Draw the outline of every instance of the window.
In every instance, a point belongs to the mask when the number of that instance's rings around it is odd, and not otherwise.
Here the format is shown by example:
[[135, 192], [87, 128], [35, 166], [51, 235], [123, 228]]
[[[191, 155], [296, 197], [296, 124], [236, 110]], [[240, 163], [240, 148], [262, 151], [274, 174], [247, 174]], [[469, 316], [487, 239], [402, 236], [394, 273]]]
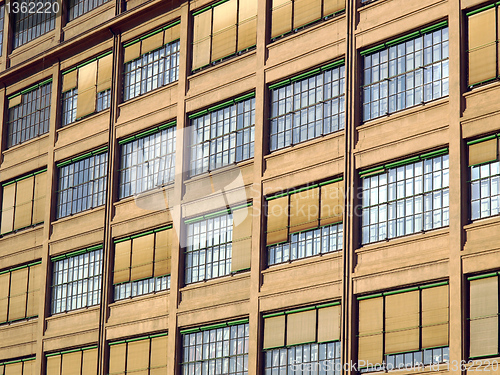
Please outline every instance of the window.
[[486, 274], [474, 276], [468, 278], [470, 291], [469, 316], [468, 322], [469, 336], [469, 358], [472, 359], [499, 355], [499, 305], [499, 293], [498, 272], [494, 272]]
[[470, 182], [471, 216], [472, 220], [498, 215], [500, 212], [500, 163], [498, 155], [498, 148], [500, 133], [499, 134], [468, 142], [469, 154]]
[[194, 22], [193, 29], [193, 38], [192, 71], [196, 71], [224, 59], [244, 52], [255, 46], [256, 42], [257, 12], [257, 0], [231, 0], [224, 2], [218, 2], [193, 13]]
[[176, 127], [174, 121], [147, 131], [132, 137], [119, 141], [121, 146], [119, 195], [120, 199], [166, 185], [174, 181], [175, 171]]
[[447, 226], [449, 225], [449, 164], [448, 149], [442, 149], [430, 153], [393, 163], [360, 173], [362, 180], [362, 243], [366, 244]]
[[51, 313], [55, 314], [72, 310], [98, 305], [101, 298], [102, 270], [102, 258], [103, 254], [102, 245], [99, 245], [52, 258], [53, 265]]
[[90, 347], [75, 349], [56, 353], [46, 354], [46, 374], [75, 375], [97, 375], [98, 367], [98, 351], [97, 346], [92, 346]]
[[157, 334], [115, 342], [109, 343], [109, 374], [136, 374], [147, 375], [166, 374], [167, 368], [167, 354], [168, 337], [166, 333]]
[[497, 47], [499, 38], [499, 34], [497, 19], [500, 12], [498, 4], [491, 4], [466, 14], [468, 23], [468, 80], [469, 88], [495, 79], [500, 76], [498, 52]]
[[441, 363], [449, 361], [449, 308], [448, 285], [447, 281], [433, 284], [365, 296], [358, 297], [359, 308], [358, 325], [358, 363], [363, 372], [409, 368]]
[[180, 21], [174, 23], [134, 41], [125, 44], [124, 59], [124, 101], [131, 99], [178, 80], [179, 73]]
[[[39, 13], [33, 12], [14, 12], [16, 9], [20, 11], [23, 7], [23, 4], [27, 4], [28, 10], [37, 9], [39, 2], [32, 0], [24, 1], [18, 0], [10, 5], [8, 11], [11, 7], [14, 14], [14, 36], [13, 47], [14, 49], [31, 41], [47, 33], [55, 28], [55, 24], [56, 14], [60, 13], [60, 7], [57, 0], [49, 0], [44, 3], [44, 11]], [[47, 12], [47, 2], [51, 5]]]
[[4, 234], [44, 222], [45, 204], [45, 199], [47, 187], [47, 176], [46, 169], [41, 171], [18, 178], [2, 185], [3, 189], [2, 198], [2, 209], [0, 233]]
[[249, 330], [248, 319], [243, 320], [186, 330], [181, 330], [183, 350], [182, 374], [198, 374], [215, 375], [219, 374], [236, 375], [248, 375]]
[[104, 4], [110, 0], [70, 0], [69, 3], [68, 16], [68, 20], [71, 21], [80, 16], [87, 13], [96, 8]]
[[184, 221], [187, 225], [187, 246], [185, 250], [185, 283], [188, 284], [227, 275], [231, 273], [250, 268], [252, 221], [253, 213], [251, 205], [245, 205], [221, 213], [211, 214]]
[[115, 301], [140, 295], [166, 290], [170, 288], [171, 259], [171, 253], [173, 245], [172, 240], [173, 230], [171, 225], [167, 227], [162, 228], [121, 239], [115, 240], [113, 280], [114, 288], [114, 297]]
[[35, 374], [35, 356], [30, 358], [16, 359], [10, 359], [0, 363], [0, 373], [5, 374], [28, 375]]
[[52, 80], [50, 79], [26, 89], [14, 95], [8, 97], [8, 135], [7, 146], [11, 147], [37, 137], [48, 132], [49, 127]]
[[110, 102], [112, 67], [113, 56], [111, 52], [102, 55], [97, 58], [64, 72], [62, 78], [62, 127], [83, 118], [89, 115], [109, 108]]
[[0, 271], [0, 324], [27, 319], [38, 316], [40, 288], [41, 282], [41, 262], [36, 262], [23, 266], [15, 267], [11, 269]]
[[106, 196], [107, 173], [108, 157], [107, 148], [104, 148], [58, 164], [59, 172], [57, 196], [57, 219], [104, 205]]
[[449, 67], [448, 32], [447, 21], [435, 25], [361, 52], [364, 60], [364, 84], [362, 88], [363, 120], [366, 121], [434, 100], [449, 95]]
[[3, 33], [4, 25], [5, 11], [5, 7], [3, 3], [1, 6], [0, 4], [0, 56], [2, 56], [3, 46]]
[[340, 338], [341, 306], [339, 302], [324, 304], [283, 312], [264, 315], [264, 339], [263, 346], [265, 358], [264, 363], [264, 375], [271, 375], [275, 374], [288, 375], [307, 373], [314, 369], [313, 373], [328, 375], [338, 374], [340, 366], [341, 351]]
[[344, 129], [345, 123], [345, 95], [344, 91], [345, 79], [345, 71], [344, 60], [325, 66], [271, 86], [271, 125], [270, 136], [271, 140], [270, 149], [272, 151], [296, 144]]
[[272, 26], [271, 37], [274, 39], [280, 37], [317, 21], [323, 18], [328, 18], [345, 10], [345, 0], [272, 0]]
[[191, 120], [192, 131], [190, 149], [191, 147], [191, 160], [190, 175], [193, 176], [254, 157], [255, 97], [252, 93], [189, 116]]
[[311, 256], [342, 250], [344, 193], [342, 178], [332, 180], [293, 190], [287, 193], [266, 197], [267, 203], [267, 237], [268, 265], [283, 263]]

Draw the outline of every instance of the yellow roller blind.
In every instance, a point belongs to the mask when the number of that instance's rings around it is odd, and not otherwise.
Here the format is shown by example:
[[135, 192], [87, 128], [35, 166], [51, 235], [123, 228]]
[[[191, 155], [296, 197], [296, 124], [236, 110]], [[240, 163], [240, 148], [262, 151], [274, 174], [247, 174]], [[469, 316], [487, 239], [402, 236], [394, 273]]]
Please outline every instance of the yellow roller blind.
[[9, 304], [9, 320], [11, 321], [24, 318], [26, 317], [27, 288], [28, 286], [28, 267], [22, 269], [11, 272], [11, 282]]
[[164, 40], [165, 44], [169, 43], [176, 40], [180, 39], [180, 24], [175, 26], [174, 26], [167, 29], [165, 32]]
[[168, 336], [163, 336], [151, 339], [151, 354], [150, 375], [162, 375], [166, 374], [167, 362], [167, 354], [168, 340]]
[[491, 317], [473, 320], [470, 321], [470, 357], [494, 355], [498, 354], [499, 349], [498, 346], [498, 316]]
[[267, 246], [274, 244], [287, 241], [288, 237], [288, 196], [284, 196], [279, 198], [268, 201], [267, 216]]
[[22, 100], [22, 95], [17, 95], [17, 96], [13, 98], [8, 100], [8, 107], [9, 109], [21, 104]]
[[17, 182], [16, 199], [16, 204], [14, 224], [14, 228], [15, 230], [29, 226], [31, 223], [33, 201], [34, 183], [34, 176], [32, 176]]
[[0, 276], [0, 323], [6, 322], [7, 320], [8, 306], [9, 295], [10, 283], [10, 273], [6, 273], [1, 275]]
[[497, 315], [498, 313], [498, 276], [491, 277], [470, 281], [470, 318], [474, 319]]
[[319, 207], [319, 188], [315, 188], [292, 194], [290, 197], [290, 233], [293, 233], [318, 227]]
[[27, 317], [38, 316], [39, 304], [40, 286], [43, 285], [41, 278], [41, 264], [29, 267], [28, 290]]
[[272, 28], [271, 37], [276, 37], [281, 35], [287, 32], [291, 31], [292, 25], [292, 0], [272, 0]]
[[369, 363], [375, 365], [382, 364], [383, 360], [383, 334], [376, 334], [378, 335], [363, 336], [358, 338], [358, 361], [365, 361], [360, 364], [360, 368]]
[[324, 6], [323, 12], [323, 16], [327, 16], [345, 9], [345, 1], [347, 0], [323, 0], [323, 8]]
[[437, 287], [423, 289], [421, 293], [422, 305], [422, 348], [427, 348], [443, 346], [448, 346], [448, 324], [449, 310], [448, 285], [444, 285]]
[[23, 363], [21, 362], [19, 363], [9, 364], [5, 365], [5, 375], [23, 375]]
[[78, 70], [76, 69], [62, 76], [62, 92], [65, 92], [77, 87], [77, 76]]
[[37, 375], [35, 370], [36, 360], [32, 360], [24, 362], [23, 363], [23, 375]]
[[97, 361], [98, 355], [97, 348], [93, 349], [83, 351], [83, 357], [82, 374], [80, 375], [97, 375], [97, 365], [98, 365]]
[[110, 346], [109, 363], [109, 375], [120, 375], [125, 374], [126, 354], [126, 343], [119, 344]]
[[110, 89], [111, 87], [112, 69], [113, 57], [112, 53], [98, 60], [97, 86], [97, 92], [101, 92]]
[[294, 18], [293, 27], [296, 28], [307, 24], [317, 20], [321, 18], [321, 12], [322, 0], [295, 0], [294, 5]]
[[34, 198], [33, 205], [33, 214], [32, 223], [36, 224], [40, 223], [44, 221], [45, 207], [45, 199], [47, 192], [47, 172], [43, 172], [35, 175]]
[[317, 342], [324, 342], [340, 340], [340, 329], [341, 305], [318, 309], [318, 315]]
[[163, 231], [156, 233], [155, 242], [155, 252], [154, 275], [156, 277], [171, 274], [171, 255], [172, 241], [173, 229], [168, 229]]
[[131, 277], [131, 281], [133, 281], [151, 277], [153, 276], [153, 264], [154, 242], [154, 234], [150, 234], [132, 240], [132, 254]]
[[240, 51], [255, 45], [256, 43], [257, 14], [257, 0], [245, 0], [239, 2], [238, 41], [238, 45], [237, 50]]
[[235, 271], [250, 268], [251, 255], [252, 245], [251, 240], [252, 232], [253, 206], [248, 207], [236, 210], [232, 213], [233, 219], [232, 255], [231, 271]]
[[211, 60], [214, 61], [232, 54], [236, 52], [237, 10], [237, 0], [230, 0], [213, 8], [213, 28], [212, 51], [212, 55]]
[[287, 315], [287, 344], [288, 346], [292, 345], [308, 343], [316, 341], [316, 309], [311, 310]]
[[164, 38], [163, 31], [155, 34], [143, 40], [142, 39], [141, 54], [144, 54], [157, 49], [163, 46], [164, 44]]
[[124, 282], [130, 281], [130, 264], [131, 248], [132, 240], [121, 242], [115, 244], [114, 270], [114, 274], [113, 283], [116, 284]]
[[47, 368], [46, 373], [52, 375], [60, 375], [61, 373], [61, 357], [62, 356], [58, 355], [56, 356], [52, 356], [47, 358]]
[[14, 183], [9, 185], [8, 185], [3, 188], [2, 210], [1, 225], [1, 232], [2, 234], [10, 232], [13, 230], [14, 218], [15, 195], [16, 193], [16, 184]]
[[469, 29], [469, 85], [487, 80], [496, 76], [496, 56], [497, 52], [496, 39], [496, 23], [495, 8], [487, 10], [468, 17]]
[[490, 140], [479, 143], [474, 144], [469, 146], [469, 166], [493, 161], [498, 159], [498, 140], [499, 139], [495, 138]]
[[149, 357], [149, 340], [143, 340], [139, 341], [133, 342], [128, 343], [127, 358], [127, 373], [133, 373], [136, 375], [148, 375]]
[[210, 62], [211, 38], [210, 39], [211, 32], [212, 14], [212, 10], [209, 10], [195, 16], [194, 17], [193, 46], [192, 66], [192, 70], [208, 65]]
[[[419, 290], [409, 292], [386, 296], [385, 317], [385, 354], [397, 353], [402, 352], [419, 350], [419, 319], [420, 313]], [[403, 310], [401, 306], [405, 307]]]
[[343, 189], [343, 181], [339, 181], [321, 187], [321, 208], [320, 225], [322, 226], [344, 221], [343, 220], [344, 192]]
[[141, 54], [141, 44], [142, 43], [138, 42], [124, 48], [124, 63], [137, 59]]
[[285, 346], [285, 315], [275, 316], [277, 317], [264, 318], [264, 336], [263, 349], [269, 349], [274, 348], [281, 347]]
[[384, 305], [382, 297], [381, 297], [359, 301], [359, 332], [358, 355], [358, 359], [375, 364], [382, 363], [383, 355], [383, 307]]
[[76, 117], [77, 119], [95, 112], [96, 108], [96, 91], [97, 69], [97, 61], [95, 61], [80, 68], [79, 67], [78, 80], [77, 112]]
[[81, 371], [82, 359], [82, 351], [75, 351], [77, 352], [62, 354], [62, 375], [80, 375]]

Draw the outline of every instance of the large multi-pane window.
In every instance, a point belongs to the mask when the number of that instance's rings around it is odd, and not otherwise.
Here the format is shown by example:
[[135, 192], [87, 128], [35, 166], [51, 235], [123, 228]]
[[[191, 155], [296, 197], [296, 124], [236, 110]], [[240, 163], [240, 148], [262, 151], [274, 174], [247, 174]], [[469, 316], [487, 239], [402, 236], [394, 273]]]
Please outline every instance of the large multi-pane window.
[[363, 120], [366, 121], [434, 100], [449, 95], [449, 61], [448, 32], [447, 21], [361, 52], [364, 63], [362, 92], [363, 114]]
[[115, 240], [113, 273], [114, 295], [115, 301], [123, 299], [170, 289], [171, 258], [172, 240], [173, 231], [172, 226], [168, 226], [128, 237]]
[[69, 0], [68, 16], [68, 20], [71, 21], [76, 18], [104, 4], [110, 0]]
[[192, 71], [196, 71], [209, 65], [214, 64], [224, 59], [244, 52], [255, 46], [256, 42], [257, 14], [257, 0], [229, 0], [227, 1], [218, 1], [213, 6], [204, 7], [200, 10], [193, 12], [193, 38]]
[[303, 374], [310, 373], [313, 368], [313, 374], [332, 375], [339, 374], [341, 366], [340, 359], [340, 353], [341, 349], [340, 338], [341, 307], [339, 302], [334, 302], [287, 311], [264, 315], [264, 338], [263, 342], [265, 375], [272, 375], [276, 374], [285, 375]]
[[8, 98], [8, 128], [7, 147], [11, 147], [37, 137], [48, 132], [50, 115], [51, 100], [52, 78], [26, 89]]
[[37, 262], [0, 271], [0, 324], [27, 319], [38, 316], [40, 288], [41, 282], [41, 262]]
[[278, 38], [291, 32], [316, 22], [322, 19], [327, 19], [345, 10], [345, 6], [346, 0], [272, 0], [272, 23], [271, 38]]
[[178, 80], [179, 75], [180, 21], [174, 23], [134, 41], [125, 44], [124, 59], [124, 73], [123, 97], [125, 101], [136, 97]]
[[187, 237], [185, 253], [185, 284], [202, 281], [227, 275], [233, 272], [250, 268], [252, 213], [252, 208], [249, 204], [215, 214], [209, 214], [196, 218], [186, 220], [187, 230]]
[[62, 218], [83, 211], [103, 205], [105, 202], [106, 192], [108, 157], [107, 147], [61, 163], [57, 165], [59, 169], [57, 196], [57, 218]]
[[109, 108], [110, 104], [112, 61], [113, 57], [110, 51], [90, 61], [63, 72], [62, 81], [62, 127], [83, 118], [89, 115]]
[[119, 195], [120, 199], [126, 197], [137, 194], [163, 186], [173, 182], [175, 173], [175, 161], [176, 129], [175, 122], [171, 122], [126, 139], [119, 141], [121, 150], [120, 161], [120, 172]]
[[500, 138], [500, 133], [498, 134], [468, 142], [469, 159], [470, 181], [471, 220], [473, 220], [498, 215], [500, 212], [500, 163], [498, 153], [498, 149]]
[[98, 367], [98, 351], [97, 346], [87, 346], [87, 347], [46, 354], [46, 374], [73, 375], [97, 375]]
[[366, 244], [438, 228], [449, 226], [449, 164], [448, 149], [445, 149], [393, 163], [360, 173], [362, 177], [362, 243]]
[[102, 267], [103, 255], [102, 244], [92, 247], [52, 258], [52, 288], [51, 313], [54, 314], [87, 307], [96, 305], [100, 303], [102, 279]]
[[5, 360], [5, 359], [0, 362], [0, 374], [28, 375], [35, 374], [35, 366], [36, 364], [35, 357], [30, 357], [28, 358], [16, 358]]
[[181, 375], [248, 375], [249, 331], [248, 319], [204, 327], [181, 331], [182, 339], [182, 353]]
[[447, 281], [433, 284], [425, 285], [358, 297], [359, 312], [358, 321], [358, 362], [361, 372], [402, 369], [437, 364], [449, 361], [449, 298]]
[[255, 119], [255, 99], [253, 93], [208, 109], [190, 116], [191, 122], [191, 133], [190, 152], [191, 156], [190, 165], [190, 176], [196, 175], [254, 157]]
[[334, 63], [276, 84], [270, 86], [271, 92], [270, 146], [271, 151], [283, 148], [344, 129], [345, 123], [345, 95], [344, 91], [345, 81], [345, 70], [344, 59], [339, 62]]
[[60, 13], [60, 2], [57, 0], [48, 0], [43, 2], [32, 0], [17, 0], [8, 5], [8, 13], [14, 13], [14, 33], [13, 48], [16, 48], [33, 40], [47, 33], [55, 28], [55, 23], [56, 15]]

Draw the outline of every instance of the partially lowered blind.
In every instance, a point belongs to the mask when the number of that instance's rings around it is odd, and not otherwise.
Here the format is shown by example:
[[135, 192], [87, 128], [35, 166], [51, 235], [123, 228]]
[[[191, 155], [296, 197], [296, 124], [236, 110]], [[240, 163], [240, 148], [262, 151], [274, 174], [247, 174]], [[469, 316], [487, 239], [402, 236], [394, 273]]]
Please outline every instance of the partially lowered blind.
[[441, 286], [439, 287], [431, 288], [422, 290], [422, 314], [421, 318], [422, 328], [422, 347], [437, 347], [448, 346], [449, 342], [448, 338], [449, 326], [449, 305], [448, 286]]
[[382, 363], [384, 351], [383, 349], [384, 305], [383, 297], [378, 297], [359, 301], [359, 323], [358, 328], [359, 332], [358, 345], [358, 360], [368, 363], [377, 364]]
[[496, 136], [494, 138], [478, 142], [471, 141], [469, 145], [468, 144], [469, 161], [468, 165], [471, 166], [477, 165], [498, 160], [498, 146], [499, 140]]
[[268, 202], [267, 211], [267, 246], [274, 244], [282, 242], [287, 241], [288, 237], [288, 196], [284, 196], [276, 199], [274, 199]]
[[[385, 327], [386, 333], [385, 352], [387, 354], [419, 350], [419, 315], [420, 311], [419, 290], [415, 291], [387, 296], [385, 302]], [[402, 305], [406, 308], [401, 309]]]
[[237, 18], [237, 0], [230, 0], [213, 8], [213, 25], [212, 48], [212, 60], [217, 60], [236, 53]]
[[317, 315], [316, 309], [312, 310], [288, 314], [287, 317], [287, 346], [309, 343], [316, 341], [316, 319]]
[[290, 233], [293, 233], [315, 228], [318, 226], [319, 208], [319, 187], [292, 194], [290, 197]]
[[264, 318], [264, 338], [263, 349], [268, 349], [285, 346], [285, 314], [279, 316]]
[[233, 211], [233, 228], [231, 270], [233, 272], [250, 268], [251, 262], [252, 236], [253, 206], [238, 209]]

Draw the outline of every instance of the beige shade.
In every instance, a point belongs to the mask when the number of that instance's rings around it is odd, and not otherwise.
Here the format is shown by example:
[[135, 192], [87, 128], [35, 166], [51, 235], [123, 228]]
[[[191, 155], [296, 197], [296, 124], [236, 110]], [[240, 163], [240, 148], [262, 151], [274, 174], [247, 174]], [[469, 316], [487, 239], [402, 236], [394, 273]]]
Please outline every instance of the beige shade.
[[180, 24], [172, 27], [171, 27], [164, 31], [164, 43], [166, 44], [172, 42], [172, 41], [180, 39]]
[[317, 315], [316, 309], [311, 310], [287, 315], [287, 330], [286, 328], [287, 336], [287, 346], [308, 343], [316, 341], [316, 319]]
[[23, 375], [23, 363], [21, 362], [18, 363], [10, 364], [5, 365], [5, 375]]
[[98, 363], [97, 359], [98, 357], [98, 353], [97, 348], [93, 349], [83, 351], [83, 355], [82, 374], [80, 375], [97, 375], [97, 371]]
[[491, 277], [470, 281], [470, 319], [474, 319], [497, 315], [499, 311], [498, 310], [498, 276]]
[[231, 267], [231, 271], [233, 272], [245, 269], [250, 268], [252, 243], [251, 239], [252, 231], [253, 207], [252, 206], [236, 210], [232, 212], [233, 220], [232, 254]]
[[292, 0], [273, 0], [272, 13], [272, 26], [271, 37], [276, 37], [281, 35], [292, 30]]
[[341, 305], [318, 309], [318, 317], [317, 340], [319, 343], [324, 342], [335, 341], [340, 340], [340, 327]]
[[240, 51], [256, 45], [256, 39], [257, 17], [254, 17], [243, 21], [239, 23], [238, 28], [238, 43], [237, 50]]
[[277, 317], [264, 318], [264, 334], [263, 349], [268, 349], [281, 347], [285, 346], [285, 315], [275, 316]]
[[295, 0], [294, 5], [294, 16], [293, 27], [296, 28], [307, 24], [320, 19], [322, 17], [321, 12], [322, 0]]
[[76, 69], [62, 76], [62, 92], [65, 92], [77, 87], [77, 76], [78, 70]]
[[469, 85], [471, 85], [485, 81], [496, 77], [496, 58], [497, 48], [496, 43], [494, 43], [469, 52]]
[[61, 357], [62, 356], [58, 355], [56, 356], [52, 356], [47, 358], [46, 370], [46, 374], [55, 375], [60, 375], [61, 373]]
[[495, 138], [490, 140], [471, 145], [469, 147], [469, 166], [494, 161], [498, 159], [498, 140], [499, 139]]
[[97, 71], [97, 61], [95, 61], [80, 68], [79, 67], [78, 80], [77, 112], [76, 117], [77, 119], [85, 116], [94, 113], [96, 109], [96, 93]]
[[17, 96], [13, 98], [8, 100], [8, 108], [12, 108], [16, 106], [21, 104], [22, 100], [22, 95], [17, 95]]
[[14, 224], [14, 230], [15, 230], [29, 226], [32, 224], [31, 217], [32, 219], [33, 194], [34, 192], [34, 176], [30, 177], [17, 182], [16, 198], [16, 204]]
[[28, 289], [28, 267], [22, 269], [11, 272], [11, 282], [9, 300], [9, 321], [11, 321], [26, 318], [27, 287]]
[[385, 337], [385, 354], [401, 353], [402, 352], [415, 351], [419, 350], [419, 331], [418, 327], [413, 329], [391, 332], [386, 332]]
[[321, 187], [321, 203], [320, 224], [321, 226], [328, 225], [335, 223], [342, 222], [343, 220], [344, 194], [343, 185], [343, 181], [339, 181]]
[[34, 195], [33, 206], [32, 223], [36, 224], [40, 223], [44, 221], [45, 207], [45, 199], [47, 192], [47, 172], [36, 174], [35, 177]]
[[10, 273], [6, 273], [1, 275], [0, 276], [0, 323], [6, 322], [7, 320], [8, 306], [9, 295], [10, 283]]
[[173, 229], [169, 229], [156, 233], [155, 237], [154, 274], [155, 277], [171, 274], [171, 251], [173, 244], [172, 237], [173, 233]]
[[421, 319], [422, 323], [422, 348], [444, 346], [448, 346], [448, 335], [449, 308], [448, 285], [435, 287], [422, 290], [422, 315]]
[[62, 354], [62, 375], [81, 375], [82, 355], [82, 351], [75, 351], [77, 352]]
[[319, 209], [319, 188], [314, 188], [308, 190], [296, 193], [290, 195], [290, 210], [289, 214], [290, 218], [290, 233], [298, 232], [318, 227]]
[[496, 41], [496, 11], [494, 7], [490, 9], [486, 10], [468, 17], [469, 41], [468, 46], [469, 50], [470, 50], [487, 45]]
[[163, 31], [161, 31], [143, 40], [142, 41], [141, 51], [141, 55], [157, 49], [163, 46], [164, 44], [164, 35]]
[[41, 264], [29, 267], [28, 286], [28, 297], [27, 310], [26, 317], [39, 316], [39, 306], [40, 286], [44, 284], [41, 279]]
[[267, 246], [272, 245], [277, 243], [284, 242], [288, 240], [288, 196], [284, 196], [279, 198], [268, 201], [267, 208]]
[[381, 364], [383, 360], [383, 334], [376, 334], [378, 335], [365, 336], [359, 337], [358, 342], [358, 361], [365, 361], [360, 364], [360, 367], [366, 367], [368, 363], [373, 364], [371, 365]]
[[3, 190], [2, 208], [1, 225], [0, 230], [2, 234], [10, 232], [13, 230], [14, 218], [15, 195], [16, 193], [16, 184], [14, 183], [4, 187]]
[[444, 324], [424, 327], [422, 329], [422, 348], [430, 348], [444, 346], [449, 346], [449, 329], [448, 322]]
[[237, 10], [237, 0], [231, 0], [217, 6], [213, 10], [213, 28], [212, 51], [211, 62], [235, 53], [236, 52]]
[[342, 10], [346, 8], [345, 0], [323, 0], [323, 16], [327, 16]]
[[[419, 349], [419, 339], [420, 301], [420, 295], [419, 290], [414, 291], [385, 296], [385, 329], [386, 333], [385, 338], [385, 354], [396, 353], [410, 351]], [[406, 306], [402, 310], [401, 306]]]
[[383, 332], [383, 316], [384, 318], [383, 309], [383, 297], [378, 297], [359, 301], [359, 335], [369, 335], [381, 333]]
[[149, 359], [149, 354], [150, 350], [149, 339], [133, 342], [128, 343], [127, 358], [127, 373], [133, 373], [137, 375], [148, 375]]
[[111, 345], [109, 352], [109, 375], [125, 374], [126, 354], [126, 345], [124, 342], [123, 344]]
[[133, 44], [124, 48], [124, 63], [137, 59], [141, 54], [141, 42], [137, 42]]
[[98, 60], [97, 86], [97, 93], [107, 90], [111, 88], [111, 87], [113, 56], [114, 55], [110, 54]]
[[115, 245], [114, 264], [113, 283], [116, 284], [130, 281], [130, 267], [131, 245], [133, 241], [129, 240], [114, 244]]
[[131, 276], [131, 281], [139, 280], [151, 277], [153, 276], [153, 265], [154, 243], [154, 234], [150, 234], [132, 240], [132, 253]]
[[150, 375], [162, 375], [166, 373], [167, 363], [168, 336], [163, 336], [151, 339], [151, 354]]
[[498, 354], [498, 316], [473, 320], [470, 321], [470, 350], [469, 355], [470, 357], [494, 355]]
[[194, 15], [193, 38], [193, 47], [192, 66], [192, 70], [202, 67], [210, 63], [210, 56], [211, 42], [210, 38], [211, 34], [211, 29], [212, 11], [209, 10], [195, 16]]
[[36, 372], [36, 360], [31, 360], [23, 362], [23, 375], [37, 375]]

